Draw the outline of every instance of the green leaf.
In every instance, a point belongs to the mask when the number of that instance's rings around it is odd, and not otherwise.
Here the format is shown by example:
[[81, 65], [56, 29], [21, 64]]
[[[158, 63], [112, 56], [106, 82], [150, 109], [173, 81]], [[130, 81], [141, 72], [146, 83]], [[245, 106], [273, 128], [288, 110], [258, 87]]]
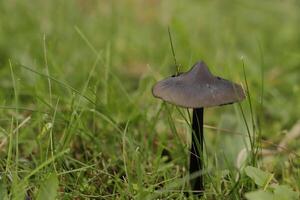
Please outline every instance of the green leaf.
[[56, 197], [58, 192], [59, 183], [57, 175], [54, 173], [52, 173], [42, 182], [40, 187], [38, 191], [37, 198], [37, 200], [55, 200]]
[[260, 190], [251, 192], [245, 194], [245, 197], [249, 200], [274, 200], [274, 195], [270, 192], [262, 190]]
[[26, 181], [20, 181], [18, 176], [17, 173], [14, 172], [12, 177], [13, 177], [11, 190], [12, 198], [10, 199], [15, 200], [25, 199], [27, 190], [28, 182]]
[[4, 179], [0, 179], [0, 199], [3, 200], [8, 200], [7, 191], [7, 187], [3, 180]]
[[274, 175], [268, 172], [263, 171], [257, 168], [251, 166], [247, 166], [245, 169], [245, 171], [246, 175], [250, 177], [257, 185], [262, 187], [266, 187], [272, 179]]
[[292, 188], [286, 185], [278, 185], [274, 186], [274, 200], [298, 200], [299, 198], [299, 193], [294, 191], [293, 190]]

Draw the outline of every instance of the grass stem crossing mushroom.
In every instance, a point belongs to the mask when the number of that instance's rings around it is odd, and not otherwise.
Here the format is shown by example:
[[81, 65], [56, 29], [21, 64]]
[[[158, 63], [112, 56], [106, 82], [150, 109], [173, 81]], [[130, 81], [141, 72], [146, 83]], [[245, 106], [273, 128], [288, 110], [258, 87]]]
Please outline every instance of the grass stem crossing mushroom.
[[194, 194], [201, 195], [204, 190], [203, 170], [204, 166], [203, 159], [203, 145], [204, 141], [203, 128], [203, 118], [204, 108], [224, 105], [229, 104], [243, 100], [245, 97], [245, 93], [240, 85], [216, 76], [212, 75], [207, 66], [204, 62], [200, 61], [193, 66], [190, 71], [175, 76], [169, 77], [156, 83], [152, 89], [152, 92], [154, 96], [172, 104], [186, 108], [193, 108], [192, 131], [192, 139], [190, 153], [190, 160], [189, 173], [192, 174], [198, 173], [199, 174], [196, 178], [189, 180]]

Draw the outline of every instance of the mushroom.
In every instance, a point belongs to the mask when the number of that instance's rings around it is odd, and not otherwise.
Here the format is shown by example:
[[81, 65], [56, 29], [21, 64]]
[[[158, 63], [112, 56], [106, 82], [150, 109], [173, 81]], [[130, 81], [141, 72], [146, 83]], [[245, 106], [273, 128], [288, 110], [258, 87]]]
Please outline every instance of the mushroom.
[[192, 129], [192, 139], [190, 153], [190, 160], [189, 171], [190, 175], [194, 173], [200, 173], [196, 178], [189, 180], [194, 194], [201, 195], [204, 191], [204, 186], [203, 175], [201, 175], [203, 172], [203, 146], [204, 142], [203, 129], [203, 112], [206, 107], [220, 106], [240, 101], [244, 99], [245, 95], [241, 85], [232, 82], [211, 74], [207, 66], [204, 62], [200, 61], [195, 64], [190, 71], [174, 76], [165, 79], [156, 83], [152, 89], [153, 96], [175, 105], [186, 108], [193, 108]]

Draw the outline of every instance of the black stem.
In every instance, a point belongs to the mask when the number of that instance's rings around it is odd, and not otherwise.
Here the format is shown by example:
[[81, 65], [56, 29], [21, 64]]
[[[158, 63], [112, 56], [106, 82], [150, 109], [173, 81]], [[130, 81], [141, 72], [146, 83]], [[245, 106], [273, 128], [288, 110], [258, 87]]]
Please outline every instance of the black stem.
[[203, 145], [204, 141], [203, 130], [203, 115], [204, 109], [202, 108], [195, 108], [194, 110], [193, 108], [192, 135], [192, 141], [190, 157], [190, 167], [189, 169], [190, 175], [197, 172], [201, 174], [196, 174], [195, 173], [196, 177], [191, 179], [190, 183], [193, 191], [193, 194], [198, 195], [202, 195], [204, 191], [203, 174], [202, 176], [204, 164], [203, 163]]

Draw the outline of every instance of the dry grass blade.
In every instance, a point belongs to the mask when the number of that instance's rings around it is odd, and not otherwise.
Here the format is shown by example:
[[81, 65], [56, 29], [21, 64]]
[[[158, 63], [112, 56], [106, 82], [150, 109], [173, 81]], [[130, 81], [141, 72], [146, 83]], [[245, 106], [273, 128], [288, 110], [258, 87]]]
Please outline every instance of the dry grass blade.
[[299, 120], [286, 135], [281, 141], [278, 146], [277, 149], [279, 151], [281, 151], [287, 147], [288, 143], [294, 140], [300, 136], [300, 120]]

